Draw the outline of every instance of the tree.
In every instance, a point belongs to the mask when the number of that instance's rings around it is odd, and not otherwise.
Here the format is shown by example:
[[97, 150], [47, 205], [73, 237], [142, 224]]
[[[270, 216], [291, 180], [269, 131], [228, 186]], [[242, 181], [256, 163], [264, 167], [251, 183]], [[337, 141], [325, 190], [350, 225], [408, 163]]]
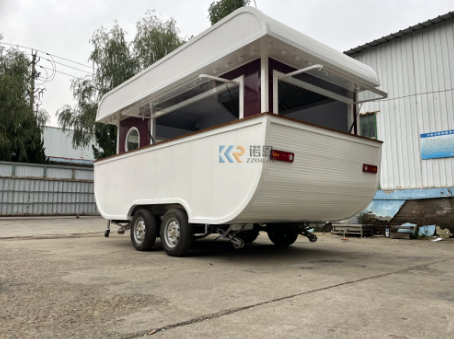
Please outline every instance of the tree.
[[90, 144], [94, 136], [99, 147], [93, 146], [94, 158], [99, 159], [116, 153], [116, 143], [117, 131], [116, 126], [103, 124], [95, 122], [98, 105], [102, 97], [107, 93], [180, 46], [184, 42], [180, 35], [173, 19], [163, 22], [156, 15], [154, 11], [147, 11], [143, 19], [137, 22], [137, 34], [132, 42], [126, 42], [126, 32], [116, 22], [110, 32], [102, 28], [95, 31], [90, 42], [94, 47], [88, 60], [95, 65], [95, 73], [82, 79], [73, 79], [71, 86], [76, 103], [74, 107], [67, 105], [57, 112], [59, 123], [63, 129], [73, 128], [73, 147], [85, 147]]
[[209, 18], [212, 26], [213, 25], [234, 11], [242, 7], [249, 5], [250, 0], [219, 0], [211, 3], [208, 10], [209, 14]]
[[95, 158], [99, 159], [116, 153], [116, 140], [117, 132], [115, 126], [95, 123], [98, 104], [103, 95], [130, 78], [136, 73], [138, 68], [130, 49], [130, 45], [125, 38], [126, 33], [116, 22], [114, 26], [108, 33], [103, 27], [95, 32], [90, 42], [94, 48], [88, 60], [95, 64], [95, 73], [82, 79], [74, 79], [71, 84], [71, 89], [76, 103], [74, 107], [67, 105], [57, 112], [59, 123], [63, 129], [72, 128], [73, 147], [87, 147], [93, 140], [93, 135], [100, 147], [92, 146]]
[[176, 26], [176, 22], [172, 18], [165, 22], [162, 22], [156, 15], [154, 11], [147, 11], [144, 18], [143, 18], [136, 24], [137, 32], [133, 44], [134, 55], [139, 65], [140, 69], [144, 69], [151, 65], [171, 52], [183, 44], [184, 40], [179, 35], [179, 31]]
[[43, 128], [49, 117], [45, 110], [41, 110], [34, 112], [30, 104], [30, 81], [32, 76], [29, 65], [30, 61], [24, 53], [15, 48], [11, 48], [7, 50], [0, 45], [0, 160], [5, 161], [44, 163], [47, 162], [45, 154], [44, 145], [42, 136]]

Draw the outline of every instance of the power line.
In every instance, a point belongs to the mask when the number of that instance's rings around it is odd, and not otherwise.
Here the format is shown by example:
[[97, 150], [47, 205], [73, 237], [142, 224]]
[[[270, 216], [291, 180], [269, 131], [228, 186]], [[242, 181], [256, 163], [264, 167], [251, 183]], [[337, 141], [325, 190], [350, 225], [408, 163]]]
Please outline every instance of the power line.
[[[389, 101], [420, 95], [433, 94], [446, 92], [453, 91], [454, 88], [445, 90], [428, 92], [417, 93], [399, 97], [377, 100], [380, 101]], [[35, 50], [48, 55], [52, 57], [58, 58], [63, 60], [78, 64], [85, 67], [92, 69], [92, 67], [75, 61], [54, 55], [37, 49]], [[67, 67], [90, 74], [94, 74], [93, 73], [75, 68], [71, 66], [51, 60], [44, 58], [42, 58], [48, 61], [56, 63], [61, 65]], [[17, 44], [11, 44], [0, 41], [1, 44], [33, 50], [34, 48], [27, 47], [25, 46], [21, 46]], [[41, 66], [38, 67], [43, 68], [69, 76], [83, 80], [82, 78], [71, 75], [60, 71], [54, 70]]]
[[[76, 68], [59, 62], [55, 61], [53, 61], [57, 64], [67, 67], [71, 68], [75, 70], [76, 70], [90, 74], [94, 74], [91, 72], [90, 72]], [[53, 62], [49, 59], [43, 58], [42, 58], [43, 59], [49, 61]]]
[[3, 44], [15, 47], [19, 47], [29, 49], [33, 49], [28, 47], [17, 45], [18, 44], [13, 45], [15, 44], [11, 44], [3, 42], [0, 41], [1, 44]]
[[[74, 61], [61, 57], [53, 55], [51, 56], [53, 56], [60, 59], [71, 62], [75, 63], [88, 68], [92, 69], [92, 67], [78, 62]], [[51, 54], [47, 53], [46, 54], [50, 55]], [[44, 53], [46, 52], [42, 52]]]
[[[60, 62], [56, 62], [53, 57], [58, 58], [77, 64], [84, 66], [91, 69], [91, 67], [65, 58], [59, 57], [43, 51], [24, 46], [16, 45], [11, 44], [0, 41], [1, 44], [11, 46], [18, 48], [22, 48], [31, 50], [31, 54], [21, 51], [24, 54], [32, 56], [32, 60], [30, 64], [28, 64], [32, 66], [31, 78], [30, 93], [30, 105], [33, 110], [36, 103], [36, 111], [38, 111], [39, 107], [42, 103], [41, 98], [43, 95], [43, 93], [46, 88], [35, 88], [35, 85], [42, 86], [47, 82], [51, 81], [54, 79], [57, 72], [64, 75], [81, 80], [85, 80], [81, 78], [64, 72], [58, 71], [57, 70], [56, 64], [58, 64], [72, 69], [90, 74], [92, 74], [91, 72], [85, 71]], [[51, 65], [52, 69], [44, 66], [38, 65], [38, 62], [42, 59], [48, 61]], [[40, 67], [46, 74], [45, 78], [41, 73], [36, 71], [36, 66]], [[43, 53], [47, 55], [50, 59], [38, 56], [38, 52]], [[52, 72], [50, 76], [47, 71], [48, 69]], [[41, 82], [39, 83], [35, 83], [35, 80]]]
[[[83, 70], [67, 65], [56, 61], [45, 58], [41, 58], [40, 56], [40, 59], [46, 60], [52, 63], [55, 63], [66, 67], [71, 68], [75, 70], [87, 73], [92, 75], [93, 73]], [[33, 55], [31, 54], [26, 54], [29, 55]], [[53, 76], [49, 77], [50, 78]], [[60, 72], [59, 70], [58, 72]]]
[[23, 46], [16, 44], [11, 44], [3, 42], [0, 41], [1, 44], [9, 45], [10, 46], [23, 48], [32, 50], [36, 50], [40, 52], [48, 55], [57, 58], [74, 63], [78, 64], [85, 67], [92, 69], [92, 67], [75, 61], [61, 57], [45, 52], [37, 49], [25, 46]]
[[[43, 84], [52, 80], [55, 75], [55, 74], [54, 70], [51, 75], [50, 77], [49, 74], [45, 68], [44, 70], [46, 74], [46, 77], [43, 77], [40, 72], [37, 80], [39, 80], [43, 83], [40, 84]], [[39, 67], [41, 67], [40, 65]]]
[[[56, 68], [55, 61], [53, 60], [48, 59], [39, 57], [38, 63], [41, 59], [49, 61], [52, 65], [52, 72], [50, 77], [46, 71], [46, 78], [40, 76], [37, 78], [42, 78], [43, 83], [48, 82], [53, 80], [55, 76]], [[26, 55], [32, 55], [33, 57], [33, 54], [26, 53]], [[42, 68], [41, 65], [40, 67]]]
[[[85, 79], [69, 74], [59, 71], [55, 71], [55, 72], [69, 76], [82, 80], [83, 80]], [[41, 66], [38, 66], [44, 69], [51, 70], [52, 72], [52, 69]]]

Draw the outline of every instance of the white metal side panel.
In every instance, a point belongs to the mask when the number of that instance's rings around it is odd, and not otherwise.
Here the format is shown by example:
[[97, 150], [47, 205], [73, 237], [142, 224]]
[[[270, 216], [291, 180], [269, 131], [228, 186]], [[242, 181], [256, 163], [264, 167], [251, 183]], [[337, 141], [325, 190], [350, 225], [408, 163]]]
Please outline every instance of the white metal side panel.
[[382, 189], [398, 189], [444, 187], [454, 187], [454, 158], [421, 160], [420, 151], [420, 134], [450, 129], [454, 129], [454, 58], [454, 20], [449, 20], [403, 37], [367, 50], [354, 56], [358, 60], [371, 66], [377, 70], [382, 85], [380, 89], [389, 93], [389, 100], [365, 104], [361, 112], [380, 111], [377, 115], [377, 124], [378, 138], [384, 142], [382, 168], [380, 185]]
[[294, 152], [295, 158], [293, 163], [279, 162], [269, 163], [265, 166], [261, 182], [253, 199], [248, 207], [234, 222], [279, 222], [341, 220], [348, 218], [365, 208], [370, 202], [375, 194], [378, 187], [379, 175], [361, 172], [363, 164], [370, 164], [380, 166], [381, 144], [373, 141], [364, 140], [326, 130], [289, 121], [274, 121], [269, 128], [269, 137], [267, 144], [278, 150]]
[[[248, 163], [246, 158], [250, 156], [250, 146], [255, 145], [264, 145], [264, 123], [259, 125], [256, 125], [253, 131], [252, 127], [246, 128], [245, 127], [230, 131], [228, 137], [231, 142], [226, 143], [226, 135], [219, 134], [214, 137], [212, 141], [212, 152], [216, 154], [216, 159], [213, 159], [213, 166], [214, 172], [213, 183], [213, 193], [215, 197], [213, 201], [213, 210], [214, 216], [221, 216], [224, 218], [231, 214], [230, 211], [237, 210], [239, 205], [243, 206], [249, 198], [250, 194], [254, 193], [255, 189], [255, 185], [260, 176], [262, 164], [256, 163]], [[241, 152], [237, 148], [240, 144], [245, 150], [245, 154], [241, 157], [243, 162], [239, 163], [233, 158], [234, 163], [219, 163], [219, 145], [225, 145], [226, 149], [230, 145], [234, 146], [232, 152]]]
[[92, 180], [94, 179], [93, 170], [75, 170], [75, 179], [84, 180]]
[[[228, 126], [222, 129], [204, 132], [193, 136], [148, 148], [122, 156], [95, 163], [95, 194], [98, 208], [104, 217], [110, 219], [125, 219], [133, 206], [143, 204], [181, 203], [186, 208], [191, 222], [208, 223], [222, 223], [227, 222], [240, 212], [254, 192], [260, 176], [262, 165], [246, 163], [243, 156], [244, 163], [237, 163], [232, 154], [240, 144], [248, 153], [250, 145], [262, 145], [264, 138], [263, 123], [266, 117]], [[234, 146], [230, 155], [234, 162], [219, 163], [219, 145], [225, 145], [224, 152], [230, 145]]]
[[93, 195], [93, 182], [49, 180], [47, 179], [34, 179], [10, 176], [0, 178], [0, 216], [31, 215], [50, 214], [54, 215], [63, 214], [98, 214], [95, 206]]
[[264, 33], [262, 29], [262, 24], [255, 15], [249, 12], [245, 12], [237, 14], [223, 24], [206, 31], [192, 41], [190, 41], [178, 49], [135, 76], [104, 96], [101, 102], [97, 117], [97, 121], [140, 99], [194, 72], [210, 62], [215, 58], [219, 56], [224, 56], [238, 48], [238, 45], [248, 43], [254, 40]]
[[215, 140], [210, 140], [219, 136], [215, 135], [209, 137], [209, 141], [205, 138], [194, 140], [192, 149], [195, 156], [191, 156], [188, 163], [190, 169], [200, 168], [202, 170], [192, 170], [190, 174], [192, 180], [189, 181], [191, 207], [195, 210], [199, 211], [199, 216], [203, 218], [213, 218], [215, 214], [214, 210], [216, 206], [214, 199], [206, 199], [206, 197], [212, 197], [217, 194], [214, 187], [215, 179], [213, 168], [214, 162], [219, 160], [209, 156], [199, 156], [202, 155], [207, 155], [211, 153]]
[[60, 178], [71, 179], [72, 177], [72, 169], [60, 168], [53, 167], [49, 167], [47, 170], [47, 177], [52, 178]]
[[42, 177], [43, 173], [43, 167], [39, 166], [31, 166], [19, 164], [17, 164], [16, 167], [16, 176], [29, 177]]
[[12, 170], [13, 166], [12, 164], [8, 164], [0, 163], [0, 176], [8, 176], [12, 175]]

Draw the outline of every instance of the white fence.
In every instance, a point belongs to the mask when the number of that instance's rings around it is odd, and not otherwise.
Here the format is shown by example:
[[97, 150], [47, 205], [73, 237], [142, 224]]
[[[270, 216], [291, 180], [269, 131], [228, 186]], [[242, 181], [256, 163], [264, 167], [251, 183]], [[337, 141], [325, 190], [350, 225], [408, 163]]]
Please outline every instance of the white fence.
[[45, 215], [98, 215], [94, 197], [93, 182], [93, 169], [89, 168], [74, 166], [0, 162], [0, 216], [22, 216]]

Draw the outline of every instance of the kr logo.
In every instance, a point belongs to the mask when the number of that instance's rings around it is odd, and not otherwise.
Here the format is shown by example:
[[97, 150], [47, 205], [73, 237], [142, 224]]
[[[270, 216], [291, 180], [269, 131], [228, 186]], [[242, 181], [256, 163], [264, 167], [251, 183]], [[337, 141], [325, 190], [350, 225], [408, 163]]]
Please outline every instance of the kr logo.
[[[234, 161], [231, 157], [230, 152], [231, 152], [234, 146], [232, 145], [228, 146], [228, 147], [223, 154], [223, 149], [224, 151], [225, 146], [224, 145], [220, 145], [219, 148], [219, 162], [222, 163], [226, 163], [226, 162], [223, 157], [224, 154], [225, 157], [229, 163], [233, 163]], [[235, 149], [240, 150], [240, 152], [235, 152], [231, 153], [234, 156], [238, 163], [242, 163], [240, 156], [242, 156], [245, 152], [245, 150], [243, 146], [239, 146]]]

